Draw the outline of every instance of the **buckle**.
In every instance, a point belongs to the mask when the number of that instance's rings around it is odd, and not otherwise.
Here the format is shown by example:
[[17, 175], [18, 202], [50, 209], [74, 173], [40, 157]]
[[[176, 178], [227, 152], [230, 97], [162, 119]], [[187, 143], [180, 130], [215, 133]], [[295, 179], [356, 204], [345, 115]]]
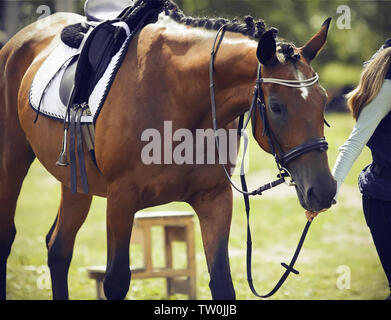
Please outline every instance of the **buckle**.
[[[280, 172], [277, 177], [280, 178], [284, 178], [284, 184], [288, 186], [289, 187], [296, 186], [296, 184], [293, 179], [290, 173], [287, 169], [283, 167], [279, 167]], [[285, 177], [286, 178], [290, 178], [290, 181], [286, 181]]]

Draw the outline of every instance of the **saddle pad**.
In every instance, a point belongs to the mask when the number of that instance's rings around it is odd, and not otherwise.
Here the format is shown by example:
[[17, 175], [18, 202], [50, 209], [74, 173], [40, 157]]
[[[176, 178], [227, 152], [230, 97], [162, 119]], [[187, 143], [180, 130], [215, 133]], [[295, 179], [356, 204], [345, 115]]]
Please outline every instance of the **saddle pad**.
[[[31, 85], [29, 98], [30, 104], [34, 111], [55, 120], [64, 121], [66, 114], [67, 107], [60, 101], [59, 91], [61, 80], [65, 70], [73, 57], [80, 54], [80, 49], [71, 48], [61, 42], [49, 55], [43, 63], [36, 74]], [[128, 47], [133, 35], [128, 29], [127, 32], [127, 37], [117, 54], [113, 56], [104, 74], [94, 88], [89, 98], [88, 102], [91, 113], [91, 116], [82, 116], [81, 123], [95, 123], [101, 109], [123, 59], [127, 52]]]

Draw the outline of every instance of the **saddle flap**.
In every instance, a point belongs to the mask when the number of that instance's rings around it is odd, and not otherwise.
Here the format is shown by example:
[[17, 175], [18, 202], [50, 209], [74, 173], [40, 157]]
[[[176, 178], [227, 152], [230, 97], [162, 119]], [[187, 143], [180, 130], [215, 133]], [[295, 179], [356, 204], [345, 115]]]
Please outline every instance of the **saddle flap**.
[[92, 71], [96, 71], [101, 62], [106, 56], [111, 59], [114, 48], [114, 42], [115, 38], [114, 37], [116, 28], [109, 24], [103, 26], [97, 30], [92, 36], [92, 38], [89, 44], [88, 51], [88, 58]]
[[63, 104], [63, 105], [68, 106], [69, 103], [71, 99], [72, 94], [74, 90], [75, 78], [76, 70], [77, 68], [78, 56], [75, 56], [71, 61], [65, 70], [62, 78], [60, 84], [59, 93], [60, 99]]

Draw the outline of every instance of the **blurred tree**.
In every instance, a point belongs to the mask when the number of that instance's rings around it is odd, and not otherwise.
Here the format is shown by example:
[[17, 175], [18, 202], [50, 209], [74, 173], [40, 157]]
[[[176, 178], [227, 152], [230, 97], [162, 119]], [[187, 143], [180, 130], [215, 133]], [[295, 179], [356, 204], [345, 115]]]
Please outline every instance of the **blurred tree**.
[[[241, 17], [251, 13], [254, 17], [264, 19], [267, 25], [277, 27], [280, 31], [280, 36], [301, 45], [320, 28], [323, 21], [329, 16], [333, 18], [328, 47], [328, 54], [321, 57], [322, 63], [338, 59], [343, 62], [360, 63], [373, 53], [384, 41], [390, 34], [391, 1], [373, 0], [333, 0], [329, 1], [321, 0], [196, 0], [176, 0], [186, 13], [193, 15], [201, 15], [235, 17]], [[349, 6], [351, 14], [351, 29], [338, 29], [336, 22], [340, 16], [337, 12], [337, 8], [342, 5]]]
[[9, 38], [25, 26], [36, 21], [44, 14], [53, 13], [60, 11], [64, 11], [82, 13], [82, 10], [84, 2], [83, 0], [13, 0], [0, 0], [0, 30], [4, 30], [8, 38]]
[[78, 3], [77, 2], [79, 1], [71, 0], [66, 0], [68, 1], [60, 0], [55, 0], [55, 11], [62, 12], [77, 12]]
[[54, 12], [54, 0], [32, 0], [28, 1], [8, 0], [0, 0], [0, 29], [4, 30], [8, 37], [10, 37], [20, 30], [23, 27], [35, 21], [39, 18], [42, 13], [37, 9], [40, 7], [45, 6]]
[[[242, 17], [248, 14], [260, 19], [264, 19], [267, 25], [279, 28], [279, 36], [295, 43], [299, 46], [303, 45], [320, 27], [324, 20], [328, 17], [333, 18], [326, 48], [314, 62], [315, 68], [330, 65], [326, 84], [351, 84], [354, 80], [356, 83], [363, 62], [370, 57], [384, 42], [386, 38], [391, 37], [390, 31], [391, 1], [385, 0], [334, 0], [328, 1], [322, 0], [198, 0], [176, 0], [187, 14], [232, 17]], [[350, 24], [351, 29], [340, 29], [337, 23], [342, 14], [337, 9], [343, 5], [348, 7], [351, 19]], [[348, 73], [343, 73], [346, 65]]]

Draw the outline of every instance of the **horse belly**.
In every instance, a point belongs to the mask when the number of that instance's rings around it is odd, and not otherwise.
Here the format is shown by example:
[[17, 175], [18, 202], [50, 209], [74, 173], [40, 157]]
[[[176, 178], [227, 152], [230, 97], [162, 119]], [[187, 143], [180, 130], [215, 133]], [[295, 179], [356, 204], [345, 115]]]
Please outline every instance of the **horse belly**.
[[137, 185], [136, 181], [143, 182], [139, 184], [138, 189], [140, 192], [140, 201], [142, 205], [141, 209], [154, 206], [166, 204], [172, 202], [189, 202], [192, 197], [200, 193], [219, 190], [227, 187], [227, 181], [220, 166], [216, 165], [185, 165], [181, 166], [175, 165], [168, 165], [160, 167], [156, 172], [157, 166], [154, 171], [153, 167], [137, 170], [132, 179]]

